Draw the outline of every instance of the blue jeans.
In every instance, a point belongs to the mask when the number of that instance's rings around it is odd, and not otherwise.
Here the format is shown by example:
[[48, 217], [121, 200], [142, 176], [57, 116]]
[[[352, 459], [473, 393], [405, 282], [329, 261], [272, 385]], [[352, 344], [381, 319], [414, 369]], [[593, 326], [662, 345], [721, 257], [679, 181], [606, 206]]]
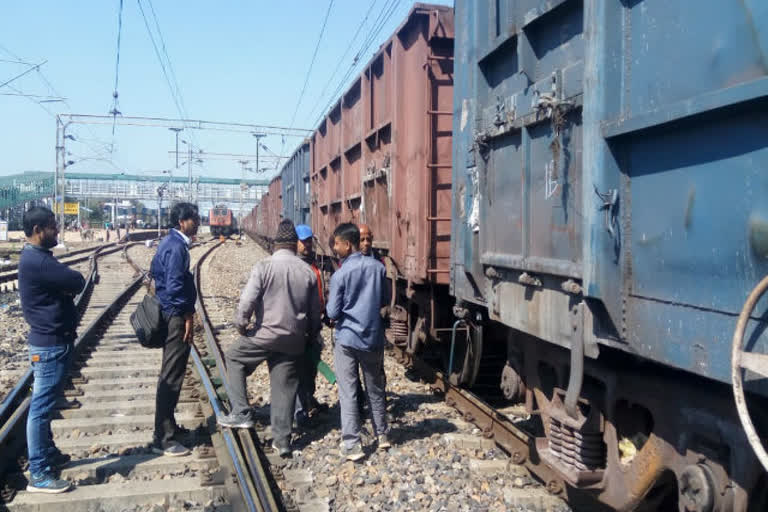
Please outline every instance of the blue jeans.
[[30, 473], [35, 476], [50, 470], [48, 458], [56, 452], [50, 427], [51, 415], [62, 387], [64, 379], [69, 371], [72, 358], [73, 344], [65, 344], [47, 347], [29, 346], [29, 355], [34, 377], [34, 383], [27, 421], [27, 441]]

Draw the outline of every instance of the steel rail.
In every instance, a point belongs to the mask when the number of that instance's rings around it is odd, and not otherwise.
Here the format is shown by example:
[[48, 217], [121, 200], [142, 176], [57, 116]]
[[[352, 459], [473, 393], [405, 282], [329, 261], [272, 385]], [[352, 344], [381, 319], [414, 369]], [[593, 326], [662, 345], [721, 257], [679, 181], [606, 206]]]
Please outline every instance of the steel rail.
[[[119, 241], [105, 243], [98, 246], [73, 251], [62, 256], [62, 263], [69, 266], [89, 260], [91, 256], [97, 253], [104, 255], [116, 252], [124, 248], [119, 243], [126, 243], [142, 241], [154, 238], [155, 232], [142, 232], [140, 233], [131, 233]], [[18, 280], [18, 263], [0, 268], [0, 284]]]
[[[86, 308], [94, 286], [98, 281], [98, 265], [97, 261], [98, 257], [104, 256], [121, 250], [125, 251], [128, 247], [140, 242], [130, 242], [123, 246], [115, 247], [116, 243], [105, 244], [95, 248], [89, 248], [90, 254], [79, 261], [90, 261], [89, 268], [89, 272], [86, 278], [86, 285], [82, 292], [75, 297], [75, 306], [78, 312], [78, 316], [82, 317]], [[0, 425], [4, 424], [12, 413], [14, 406], [25, 391], [27, 391], [31, 385], [33, 373], [30, 367], [19, 379], [17, 383], [3, 399], [0, 403]], [[4, 282], [0, 275], [0, 283]], [[2, 438], [0, 435], [0, 444], [2, 444]], [[4, 430], [0, 428], [0, 433]]]
[[[238, 485], [248, 510], [253, 511], [268, 512], [279, 508], [265, 508], [262, 504], [270, 502], [261, 491], [262, 487], [252, 479], [252, 454], [243, 449], [242, 445], [231, 431], [224, 431], [223, 436], [233, 471], [238, 479]], [[146, 272], [131, 259], [127, 252], [128, 248], [139, 243], [135, 242], [121, 247], [128, 263], [139, 273], [118, 295], [85, 329], [74, 343], [74, 358], [78, 355], [86, 345], [100, 336], [105, 326], [111, 322], [140, 287], [146, 276]], [[2, 404], [10, 417], [0, 424], [0, 446], [5, 446], [13, 441], [17, 441], [23, 438], [23, 431], [15, 440], [10, 434], [20, 431], [29, 408], [31, 397], [26, 393], [22, 402], [11, 409], [11, 403], [24, 391], [28, 391], [32, 376], [31, 368], [16, 387], [14, 400], [8, 400]], [[222, 414], [222, 408], [214, 385], [196, 347], [193, 346], [192, 359], [215, 415]], [[77, 298], [79, 306], [88, 297], [98, 279], [98, 267], [97, 258], [101, 255], [98, 251], [90, 256], [92, 262], [86, 288]], [[5, 472], [5, 465], [13, 461], [13, 457], [5, 457], [0, 472], [1, 477]], [[1, 489], [6, 500], [11, 499], [6, 495], [14, 492], [11, 488]], [[217, 247], [220, 243], [206, 250], [206, 255]], [[259, 496], [258, 502], [253, 496]]]
[[[31, 400], [29, 392], [33, 377], [33, 372], [31, 368], [21, 378], [18, 383], [3, 402], [0, 411], [0, 446], [4, 447], [25, 437], [22, 427], [27, 416]], [[118, 294], [111, 304], [102, 310], [99, 314], [82, 332], [76, 339], [73, 345], [73, 358], [78, 356], [86, 343], [99, 336], [104, 326], [109, 323], [116, 314], [139, 287], [144, 276], [140, 275]], [[94, 285], [98, 280], [98, 257], [116, 251], [112, 250], [103, 254], [98, 250], [89, 257], [91, 261], [90, 270], [86, 283], [86, 288], [76, 298], [76, 306], [81, 316], [85, 309], [83, 301], [90, 297]], [[0, 477], [5, 474], [9, 465], [13, 463], [14, 458], [6, 456], [0, 459]], [[0, 491], [6, 501], [16, 492], [7, 486]], [[21, 434], [15, 440], [13, 434], [17, 432]], [[13, 451], [4, 449], [2, 453], [10, 453]], [[17, 403], [23, 395], [23, 401]]]
[[432, 391], [442, 393], [447, 404], [460, 412], [465, 420], [476, 425], [483, 433], [484, 437], [492, 440], [510, 454], [513, 462], [524, 466], [546, 483], [547, 490], [553, 495], [561, 495], [566, 489], [562, 478], [550, 468], [546, 464], [537, 454], [535, 435], [526, 432], [480, 398], [469, 391], [451, 383], [444, 374], [416, 356], [409, 355], [405, 349], [394, 346], [396, 359], [405, 365], [413, 367], [430, 387]]
[[[248, 464], [249, 476], [255, 485], [261, 511], [268, 512], [282, 510], [270, 486], [269, 475], [262, 462], [263, 456], [258, 444], [258, 438], [252, 429], [239, 429], [238, 436], [238, 445]], [[223, 243], [219, 242], [201, 255], [196, 264], [194, 274], [196, 287], [198, 291], [197, 304], [197, 309], [204, 331], [204, 335], [207, 351], [213, 354], [218, 372], [228, 396], [231, 396], [226, 371], [226, 367], [217, 338], [214, 333], [202, 296], [201, 276], [202, 270], [202, 264], [211, 253]], [[220, 413], [224, 411], [217, 393], [211, 399], [211, 403], [217, 403]], [[233, 435], [231, 429], [221, 429], [227, 435]]]
[[[262, 508], [261, 503], [254, 500], [254, 496], [258, 494], [254, 481], [251, 479], [245, 459], [249, 458], [240, 447], [231, 431], [224, 430], [222, 434], [233, 469], [236, 476], [244, 503], [249, 511], [267, 512], [271, 509]], [[196, 346], [192, 344], [190, 354], [201, 382], [215, 415], [218, 417], [223, 411], [214, 385], [207, 369]], [[148, 271], [140, 267], [127, 256], [128, 245], [124, 249], [128, 261], [140, 275], [139, 282], [141, 282], [146, 278]], [[207, 249], [195, 266], [196, 273], [199, 264], [203, 257], [219, 246], [222, 242], [219, 242]], [[202, 244], [193, 244], [192, 247], [198, 246]]]
[[[0, 405], [0, 425], [4, 425], [9, 415], [13, 414], [14, 409], [14, 405], [22, 394], [28, 390], [31, 384], [33, 376], [32, 368], [29, 368], [19, 379], [19, 380], [12, 390], [6, 395]], [[75, 306], [81, 318], [86, 304], [94, 285], [98, 280], [98, 265], [97, 260], [105, 246], [102, 246], [95, 249], [87, 258], [90, 262], [89, 274], [86, 278], [86, 284], [84, 290], [74, 298]], [[4, 428], [0, 430], [0, 445], [3, 441], [2, 432], [6, 431]]]

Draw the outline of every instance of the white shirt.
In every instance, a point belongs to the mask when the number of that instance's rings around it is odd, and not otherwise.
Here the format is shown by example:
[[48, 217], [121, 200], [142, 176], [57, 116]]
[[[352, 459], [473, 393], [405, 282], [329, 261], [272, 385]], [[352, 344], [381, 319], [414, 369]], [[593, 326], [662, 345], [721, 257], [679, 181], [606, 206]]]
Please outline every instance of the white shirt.
[[182, 232], [174, 228], [172, 229], [177, 232], [182, 238], [185, 242], [188, 248], [190, 246], [190, 242], [191, 242], [190, 238], [188, 237]]

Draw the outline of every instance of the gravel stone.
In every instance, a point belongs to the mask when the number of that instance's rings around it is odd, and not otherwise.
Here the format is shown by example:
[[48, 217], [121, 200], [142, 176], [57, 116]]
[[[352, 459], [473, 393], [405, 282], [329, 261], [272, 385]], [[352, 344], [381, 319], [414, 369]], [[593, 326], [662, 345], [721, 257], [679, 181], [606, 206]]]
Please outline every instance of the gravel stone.
[[[308, 428], [294, 430], [293, 441], [294, 455], [292, 459], [280, 461], [286, 471], [308, 471], [313, 475], [315, 483], [292, 486], [288, 477], [278, 482], [284, 495], [296, 503], [299, 510], [378, 510], [385, 511], [426, 510], [442, 511], [477, 510], [485, 511], [508, 510], [513, 503], [527, 506], [530, 511], [554, 510], [542, 496], [546, 496], [569, 510], [563, 502], [548, 496], [539, 483], [527, 478], [524, 468], [517, 469], [492, 441], [479, 436], [480, 430], [463, 419], [391, 357], [386, 356], [388, 411], [393, 418], [390, 435], [394, 446], [387, 451], [376, 451], [370, 418], [366, 417], [361, 436], [366, 457], [357, 463], [344, 460], [339, 453], [340, 425], [337, 389], [318, 374], [316, 399], [329, 408], [314, 415]], [[251, 240], [239, 244], [228, 240], [203, 266], [203, 298], [224, 349], [238, 337], [231, 323], [243, 288], [254, 264], [269, 255]], [[267, 366], [262, 364], [246, 381], [256, 419], [263, 425], [269, 425], [269, 382]], [[326, 327], [322, 333], [324, 344], [322, 359], [333, 368], [332, 333]], [[472, 463], [495, 469], [487, 472], [471, 470]], [[271, 438], [267, 428], [257, 433], [263, 442]], [[523, 480], [523, 488], [516, 486], [517, 479]], [[520, 496], [531, 496], [528, 501]]]

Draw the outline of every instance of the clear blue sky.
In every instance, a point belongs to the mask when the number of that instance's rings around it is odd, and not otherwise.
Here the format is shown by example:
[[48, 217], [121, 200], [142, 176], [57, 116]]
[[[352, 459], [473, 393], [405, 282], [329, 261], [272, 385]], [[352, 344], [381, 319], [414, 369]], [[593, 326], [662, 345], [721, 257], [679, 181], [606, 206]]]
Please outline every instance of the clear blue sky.
[[[124, 0], [119, 73], [119, 110], [126, 116], [180, 117], [139, 10], [141, 4], [159, 46], [151, 7], [155, 11], [189, 118], [284, 126], [290, 125], [330, 1], [326, 0], [269, 1], [265, 0], [215, 2], [199, 0]], [[29, 68], [9, 61], [19, 58], [35, 64], [47, 60], [40, 73], [33, 71], [0, 89], [0, 176], [30, 170], [54, 170], [55, 121], [40, 105], [55, 113], [107, 114], [112, 108], [112, 93], [114, 89], [119, 0], [39, 1], [7, 0], [0, 2], [0, 85]], [[367, 51], [362, 54], [353, 76], [404, 19], [414, 2], [410, 0], [334, 0], [310, 79], [293, 125], [311, 129], [366, 39], [374, 32], [374, 22], [392, 13]], [[70, 171], [153, 173], [176, 165], [168, 151], [174, 148], [174, 135], [165, 128], [118, 127], [113, 140], [111, 125], [93, 127], [73, 126], [70, 131], [78, 141], [67, 141], [68, 158], [76, 162]], [[196, 130], [193, 141], [205, 152], [254, 154], [254, 140], [250, 135]], [[216, 177], [240, 177], [241, 167], [236, 160], [210, 160], [194, 166], [192, 174]], [[20, 92], [33, 95], [66, 97], [67, 102], [36, 103], [43, 99], [8, 95]], [[262, 141], [273, 153], [280, 153], [283, 143], [279, 136], [269, 136]], [[341, 58], [370, 8], [370, 15], [343, 62]], [[299, 139], [287, 138], [283, 153], [288, 154], [298, 145]], [[437, 0], [442, 4], [452, 5], [452, 0]], [[320, 95], [331, 77], [326, 95]], [[107, 157], [112, 163], [95, 159]]]

